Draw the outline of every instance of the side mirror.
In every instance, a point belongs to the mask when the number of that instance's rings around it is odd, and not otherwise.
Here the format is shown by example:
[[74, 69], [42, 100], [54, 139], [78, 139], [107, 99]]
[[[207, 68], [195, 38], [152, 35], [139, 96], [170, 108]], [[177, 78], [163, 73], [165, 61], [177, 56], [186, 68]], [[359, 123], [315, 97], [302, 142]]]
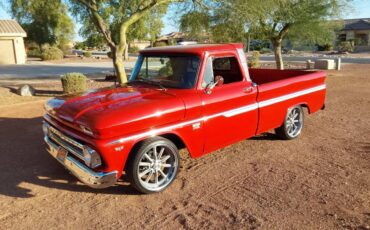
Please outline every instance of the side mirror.
[[212, 91], [216, 86], [220, 86], [223, 85], [224, 81], [223, 77], [218, 75], [218, 76], [215, 77], [215, 82], [211, 83], [209, 83], [205, 89], [206, 94], [208, 94], [208, 95], [212, 93]]

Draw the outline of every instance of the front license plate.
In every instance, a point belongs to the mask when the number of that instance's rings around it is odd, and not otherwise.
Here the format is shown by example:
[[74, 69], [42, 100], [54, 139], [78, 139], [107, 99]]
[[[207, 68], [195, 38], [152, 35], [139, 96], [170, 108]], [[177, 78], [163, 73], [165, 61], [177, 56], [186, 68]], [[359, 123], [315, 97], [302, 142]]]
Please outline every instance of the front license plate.
[[57, 158], [62, 161], [64, 161], [68, 153], [68, 151], [64, 148], [63, 147], [59, 147], [57, 154]]

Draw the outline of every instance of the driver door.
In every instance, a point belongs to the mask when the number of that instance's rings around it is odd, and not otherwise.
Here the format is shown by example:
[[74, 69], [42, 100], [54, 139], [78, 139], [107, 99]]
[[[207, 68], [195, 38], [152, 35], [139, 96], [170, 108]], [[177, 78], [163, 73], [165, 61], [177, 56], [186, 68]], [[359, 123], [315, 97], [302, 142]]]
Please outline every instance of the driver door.
[[[205, 141], [204, 152], [208, 153], [236, 142], [255, 135], [257, 129], [258, 119], [258, 111], [256, 102], [257, 90], [252, 84], [252, 82], [248, 82], [242, 71], [236, 54], [232, 53], [224, 53], [226, 54], [209, 55], [204, 72], [202, 86], [203, 92], [201, 93], [202, 103], [203, 104], [202, 111], [205, 118], [204, 124], [205, 136]], [[225, 82], [221, 85], [215, 86], [212, 91], [207, 93], [205, 89], [207, 85], [213, 83], [216, 76], [221, 76]]]

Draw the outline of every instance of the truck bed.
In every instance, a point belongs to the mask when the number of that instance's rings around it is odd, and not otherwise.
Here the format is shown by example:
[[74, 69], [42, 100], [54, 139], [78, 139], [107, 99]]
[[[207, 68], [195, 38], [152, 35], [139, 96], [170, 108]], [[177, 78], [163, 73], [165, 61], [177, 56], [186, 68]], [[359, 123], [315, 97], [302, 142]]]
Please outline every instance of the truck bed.
[[295, 104], [298, 105], [302, 105], [307, 108], [309, 113], [312, 113], [322, 109], [325, 99], [325, 87], [325, 73], [320, 71], [318, 72], [313, 71], [291, 70], [259, 69], [250, 69], [249, 71], [252, 81], [256, 83], [258, 87], [258, 92], [257, 101], [259, 104], [259, 126], [256, 134], [268, 131], [272, 127], [279, 127], [284, 120], [286, 112], [285, 109], [290, 107]]
[[293, 78], [315, 74], [318, 73], [313, 71], [293, 70], [287, 70], [267, 69], [249, 69], [250, 76], [253, 82], [254, 82], [259, 85], [265, 84], [277, 81], [292, 79]]

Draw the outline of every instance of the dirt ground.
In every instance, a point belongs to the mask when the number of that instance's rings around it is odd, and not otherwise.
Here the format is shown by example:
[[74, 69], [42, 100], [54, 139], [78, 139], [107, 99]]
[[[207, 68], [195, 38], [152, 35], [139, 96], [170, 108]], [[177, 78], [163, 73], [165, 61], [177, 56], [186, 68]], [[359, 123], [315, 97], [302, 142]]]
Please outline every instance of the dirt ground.
[[160, 194], [148, 195], [137, 194], [123, 179], [117, 186], [102, 190], [93, 190], [81, 184], [47, 153], [42, 140], [41, 121], [43, 102], [38, 100], [14, 105], [0, 105], [0, 229], [143, 229], [197, 229], [201, 228], [226, 229], [370, 229], [370, 64], [365, 65], [345, 65], [342, 72], [330, 72], [327, 80], [328, 90], [326, 110], [306, 117], [305, 127], [301, 137], [292, 141], [280, 141], [271, 133], [243, 141], [198, 159], [189, 158], [186, 151], [182, 151], [182, 165], [177, 179], [170, 188]]

